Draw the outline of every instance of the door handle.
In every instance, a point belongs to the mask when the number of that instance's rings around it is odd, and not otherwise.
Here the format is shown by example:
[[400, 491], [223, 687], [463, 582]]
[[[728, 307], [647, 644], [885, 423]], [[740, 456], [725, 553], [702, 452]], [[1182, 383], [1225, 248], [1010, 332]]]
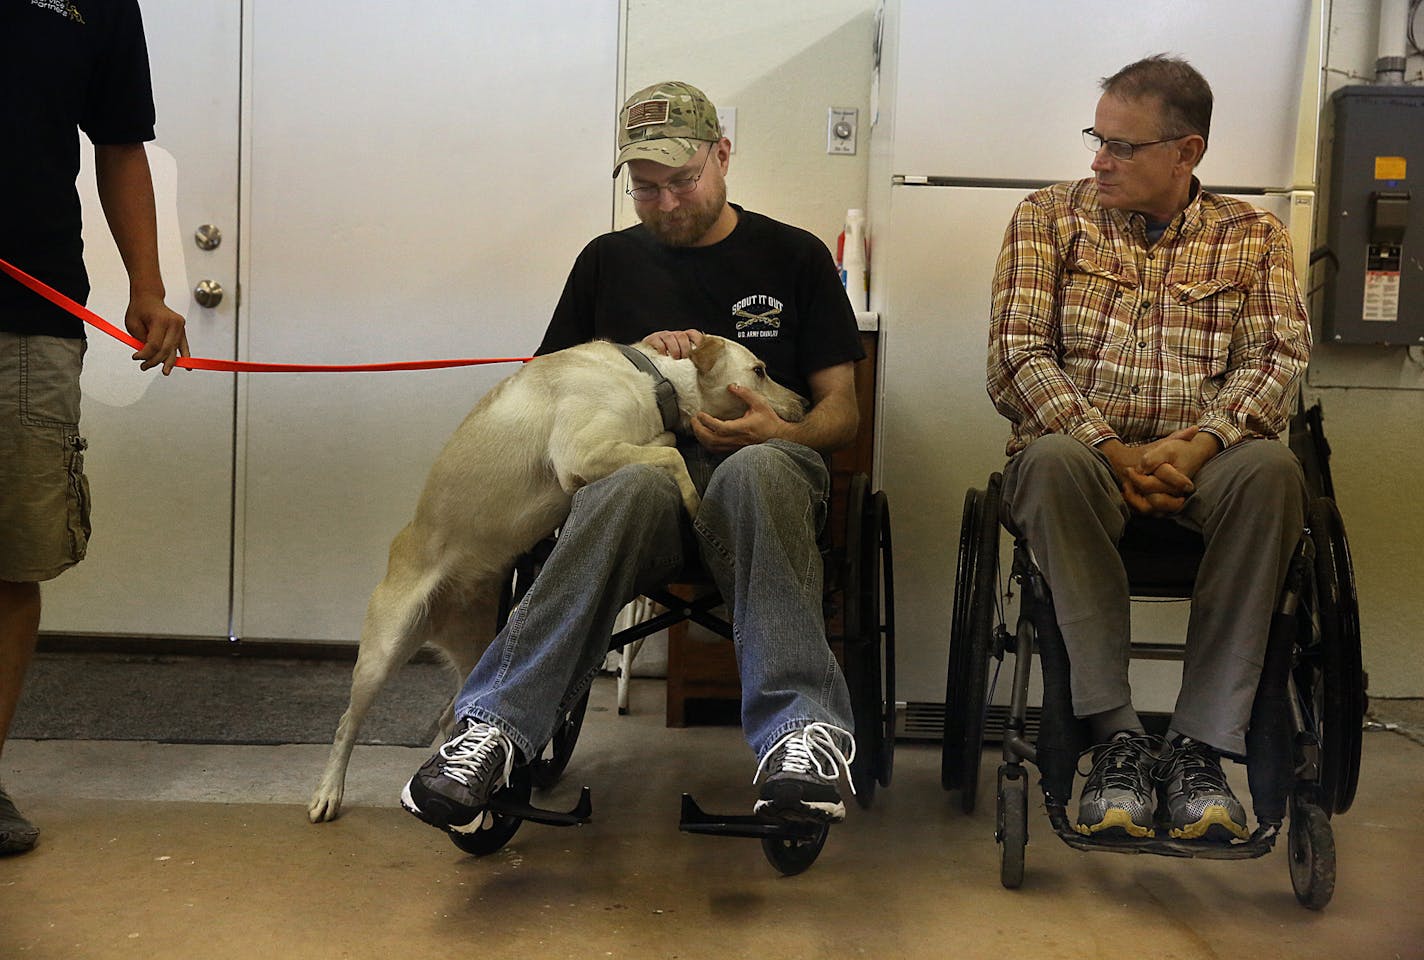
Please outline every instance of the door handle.
[[207, 308], [216, 307], [222, 300], [224, 291], [220, 283], [210, 280], [202, 280], [194, 288], [194, 297], [200, 306]]
[[221, 230], [214, 224], [203, 224], [195, 230], [194, 239], [196, 244], [201, 250], [210, 251], [218, 247], [222, 240]]

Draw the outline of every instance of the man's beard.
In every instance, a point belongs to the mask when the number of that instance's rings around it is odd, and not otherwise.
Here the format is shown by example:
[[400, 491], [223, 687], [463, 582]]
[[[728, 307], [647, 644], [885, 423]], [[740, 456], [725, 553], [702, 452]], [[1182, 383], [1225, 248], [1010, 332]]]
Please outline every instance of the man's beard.
[[694, 203], [683, 202], [675, 209], [666, 213], [655, 208], [641, 215], [641, 220], [645, 226], [661, 244], [674, 247], [687, 247], [695, 245], [714, 226], [726, 203], [725, 183], [719, 182], [704, 184], [702, 199]]

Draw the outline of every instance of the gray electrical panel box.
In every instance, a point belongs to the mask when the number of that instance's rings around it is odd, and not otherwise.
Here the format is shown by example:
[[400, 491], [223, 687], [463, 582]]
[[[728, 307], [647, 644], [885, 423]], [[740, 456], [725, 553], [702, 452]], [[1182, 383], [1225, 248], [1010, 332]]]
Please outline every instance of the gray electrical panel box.
[[1334, 145], [1330, 175], [1327, 243], [1337, 261], [1326, 283], [1323, 329], [1328, 340], [1344, 344], [1424, 344], [1424, 87], [1382, 86], [1351, 86], [1334, 93]]

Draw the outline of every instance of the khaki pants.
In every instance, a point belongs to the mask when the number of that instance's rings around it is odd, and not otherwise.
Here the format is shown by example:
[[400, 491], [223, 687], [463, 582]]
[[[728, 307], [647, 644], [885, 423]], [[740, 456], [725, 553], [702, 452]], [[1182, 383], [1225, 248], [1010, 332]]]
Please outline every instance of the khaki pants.
[[0, 581], [34, 582], [52, 579], [84, 557], [90, 532], [89, 489], [83, 470], [85, 440], [79, 435], [80, 377], [85, 340], [0, 332]]
[[[1174, 730], [1231, 754], [1245, 754], [1245, 734], [1265, 652], [1272, 614], [1294, 550], [1302, 534], [1307, 494], [1300, 466], [1285, 444], [1267, 440], [1246, 440], [1216, 455], [1194, 477], [1196, 490], [1175, 520], [1202, 535], [1206, 545], [1191, 603], [1182, 683], [1171, 725]], [[1068, 436], [1046, 434], [1015, 457], [1005, 469], [1005, 518], [1027, 540], [1052, 592], [1056, 617], [1069, 653], [1074, 712], [1083, 717], [1130, 704], [1128, 579], [1115, 547], [1130, 513], [1107, 458]]]

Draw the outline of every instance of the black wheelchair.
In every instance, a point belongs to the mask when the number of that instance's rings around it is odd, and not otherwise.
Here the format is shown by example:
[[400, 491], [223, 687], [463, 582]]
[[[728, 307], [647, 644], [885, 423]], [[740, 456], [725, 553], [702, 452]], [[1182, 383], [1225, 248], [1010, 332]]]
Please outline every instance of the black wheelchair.
[[[828, 640], [839, 655], [851, 696], [854, 720], [855, 757], [850, 769], [859, 806], [869, 807], [877, 785], [888, 786], [893, 772], [895, 698], [893, 588], [889, 510], [884, 492], [871, 490], [865, 474], [852, 476], [845, 500], [843, 529], [823, 538], [824, 596]], [[480, 857], [501, 849], [526, 820], [556, 827], [586, 823], [592, 816], [591, 794], [585, 786], [573, 810], [547, 811], [530, 804], [533, 789], [547, 789], [559, 782], [574, 753], [590, 697], [587, 691], [561, 718], [550, 740], [533, 760], [515, 767], [509, 785], [492, 796], [482, 829], [450, 835], [457, 848]], [[760, 838], [766, 859], [784, 875], [799, 874], [817, 860], [828, 835], [829, 825], [785, 822], [751, 816], [714, 815], [701, 810], [689, 794], [682, 794], [680, 829], [689, 833]], [[665, 611], [612, 635], [609, 650], [616, 650], [682, 621], [691, 621], [731, 640], [731, 625], [717, 614], [722, 601], [714, 584], [700, 569], [685, 570], [676, 582], [645, 594]], [[548, 538], [519, 560], [501, 603], [498, 620], [501, 628], [550, 555], [556, 540]]]
[[[958, 790], [964, 812], [974, 811], [987, 715], [992, 699], [991, 660], [1002, 666], [1005, 654], [1013, 654], [1013, 674], [997, 779], [996, 839], [1000, 848], [1000, 882], [1009, 889], [1022, 885], [1027, 829], [1026, 759], [1037, 766], [1050, 826], [1065, 843], [1077, 849], [1221, 859], [1255, 858], [1270, 852], [1288, 814], [1289, 876], [1298, 901], [1310, 909], [1324, 908], [1334, 891], [1336, 857], [1330, 818], [1349, 809], [1356, 794], [1366, 699], [1355, 585], [1344, 527], [1334, 500], [1319, 404], [1294, 417], [1290, 442], [1305, 471], [1310, 498], [1305, 532], [1295, 553], [1271, 623], [1266, 657], [1247, 733], [1247, 775], [1257, 827], [1247, 840], [1224, 845], [1149, 837], [1130, 840], [1091, 838], [1075, 832], [1067, 808], [1080, 755], [1088, 746], [1084, 725], [1073, 716], [1067, 652], [1057, 625], [1050, 590], [1021, 538], [1014, 543], [1010, 579], [1019, 587], [1016, 632], [1007, 630], [999, 568], [1001, 475], [995, 472], [984, 489], [969, 489], [962, 516], [948, 668], [941, 780], [945, 790]], [[1203, 547], [1200, 536], [1168, 520], [1138, 517], [1130, 521], [1119, 545], [1134, 598], [1189, 599]], [[1031, 743], [1028, 698], [1033, 654], [1040, 658], [1043, 691], [1037, 738]], [[1181, 645], [1132, 643], [1134, 658], [1181, 660]]]

